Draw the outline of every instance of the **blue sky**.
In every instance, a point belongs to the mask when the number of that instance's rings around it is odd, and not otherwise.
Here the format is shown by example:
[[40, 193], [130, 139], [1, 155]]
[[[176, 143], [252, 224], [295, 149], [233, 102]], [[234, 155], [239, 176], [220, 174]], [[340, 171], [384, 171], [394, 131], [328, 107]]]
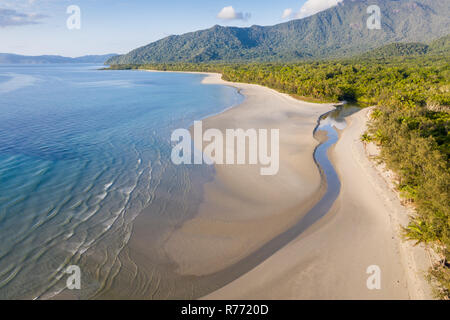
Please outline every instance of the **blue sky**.
[[[333, 5], [340, 0], [187, 0], [34, 0], [0, 0], [0, 52], [4, 52], [31, 55], [48, 54], [56, 54], [68, 56], [78, 56], [88, 54], [122, 53], [172, 34], [180, 34], [210, 27], [216, 24], [238, 26], [271, 25], [306, 16]], [[81, 11], [81, 29], [69, 30], [65, 24], [70, 15], [65, 12], [70, 5], [77, 5]]]

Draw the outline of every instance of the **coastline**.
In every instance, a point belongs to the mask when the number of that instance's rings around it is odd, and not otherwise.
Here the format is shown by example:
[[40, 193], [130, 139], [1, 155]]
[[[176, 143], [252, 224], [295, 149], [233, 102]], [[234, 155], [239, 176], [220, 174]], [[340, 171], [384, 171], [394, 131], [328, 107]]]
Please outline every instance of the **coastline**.
[[[396, 198], [386, 198], [383, 183], [374, 178], [374, 169], [359, 138], [365, 129], [367, 108], [351, 116], [348, 127], [339, 133], [339, 142], [327, 153], [339, 175], [342, 185], [341, 193], [328, 214], [287, 245], [248, 272], [241, 274], [223, 287], [214, 287], [203, 299], [422, 299], [431, 297], [429, 289], [418, 273], [424, 265], [422, 257], [411, 257], [411, 246], [402, 242], [399, 236], [397, 220], [393, 219], [390, 212], [400, 201]], [[208, 277], [219, 283], [224, 270], [237, 264], [269, 240], [295, 224], [324, 194], [323, 181], [312, 155], [319, 142], [313, 135], [319, 116], [333, 109], [336, 104], [319, 104], [304, 102], [271, 89], [257, 85], [222, 81], [220, 74], [188, 72], [207, 75], [201, 83], [233, 86], [246, 97], [242, 103], [203, 120], [204, 128], [280, 128], [280, 173], [274, 177], [260, 176], [255, 166], [237, 166], [215, 165], [216, 174], [213, 181], [204, 184], [204, 198], [196, 215], [169, 233], [161, 250], [169, 259], [175, 275], [183, 279], [202, 278], [204, 287], [208, 287]], [[145, 252], [146, 212], [137, 217], [127, 253], [131, 260], [144, 265], [152, 260]], [[366, 285], [368, 265], [380, 265], [382, 273], [382, 290], [368, 290]]]
[[[208, 299], [432, 299], [431, 291], [422, 274], [428, 266], [422, 248], [412, 248], [411, 244], [403, 241], [400, 236], [398, 217], [402, 217], [402, 224], [407, 220], [407, 209], [400, 205], [400, 201], [393, 191], [386, 187], [386, 181], [382, 180], [373, 164], [369, 159], [360, 138], [366, 127], [368, 109], [364, 109], [348, 118], [348, 127], [341, 132], [339, 141], [329, 152], [330, 159], [336, 168], [342, 183], [341, 193], [330, 212], [302, 235], [250, 272], [217, 291], [203, 298]], [[381, 290], [369, 290], [365, 284], [370, 274], [366, 274], [367, 266], [378, 265], [381, 271]]]
[[[228, 283], [240, 275], [239, 262], [253, 252], [300, 220], [321, 198], [325, 191], [322, 177], [313, 157], [313, 153], [319, 142], [313, 135], [319, 116], [333, 109], [336, 104], [318, 104], [300, 101], [290, 96], [262, 86], [242, 83], [231, 83], [221, 80], [221, 74], [201, 73], [207, 75], [201, 83], [209, 85], [226, 85], [234, 87], [246, 97], [242, 103], [203, 120], [203, 128], [231, 129], [280, 129], [280, 172], [274, 176], [261, 176], [259, 172], [260, 166], [250, 165], [215, 165], [215, 177], [203, 187], [204, 194], [202, 203], [193, 217], [167, 234], [160, 253], [168, 258], [171, 275], [180, 281], [186, 280], [189, 286], [198, 279], [202, 282], [201, 287], [209, 288], [208, 277], [215, 283]], [[149, 213], [144, 211], [135, 220], [132, 234], [128, 246], [130, 261], [135, 261], [140, 266], [144, 266], [142, 272], [153, 275], [151, 270], [145, 270], [145, 266], [151, 264], [153, 257], [146, 252], [146, 244], [151, 239], [147, 229]], [[200, 291], [200, 295], [192, 294], [197, 298], [218, 288], [213, 286], [212, 290]]]
[[[434, 299], [433, 290], [431, 286], [425, 277], [428, 270], [433, 264], [433, 259], [436, 259], [433, 252], [423, 244], [415, 245], [413, 241], [408, 241], [401, 237], [401, 226], [406, 227], [410, 221], [410, 216], [415, 215], [414, 208], [404, 204], [399, 193], [396, 189], [395, 173], [387, 169], [384, 163], [378, 163], [376, 159], [380, 152], [379, 148], [375, 143], [371, 142], [364, 147], [364, 156], [361, 160], [366, 169], [371, 176], [371, 180], [379, 193], [389, 205], [389, 218], [394, 229], [399, 246], [400, 254], [405, 270], [407, 278], [409, 292], [411, 299], [420, 300], [427, 299], [425, 300]], [[364, 115], [366, 121], [368, 121], [372, 108], [370, 108]]]
[[217, 272], [236, 263], [297, 222], [324, 194], [323, 182], [312, 155], [319, 142], [312, 135], [319, 116], [334, 108], [334, 104], [320, 105], [302, 102], [289, 96], [261, 86], [250, 84], [231, 83], [221, 80], [219, 74], [208, 74], [202, 83], [209, 84], [231, 85], [241, 91], [247, 97], [242, 104], [206, 119], [203, 128], [216, 128], [222, 131], [232, 128], [280, 129], [280, 172], [274, 176], [260, 176], [257, 167], [249, 165], [215, 165], [216, 174], [214, 180], [204, 186], [204, 200], [196, 216], [172, 234], [165, 247], [167, 253], [178, 266], [177, 272], [184, 275], [201, 276]]

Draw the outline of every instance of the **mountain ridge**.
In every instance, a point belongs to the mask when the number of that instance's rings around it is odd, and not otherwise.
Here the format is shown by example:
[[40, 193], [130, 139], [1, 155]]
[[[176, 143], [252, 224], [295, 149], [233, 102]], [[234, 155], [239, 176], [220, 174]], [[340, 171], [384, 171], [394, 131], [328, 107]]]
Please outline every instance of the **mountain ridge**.
[[7, 64], [38, 64], [61, 63], [105, 63], [109, 59], [118, 54], [92, 55], [87, 55], [79, 57], [74, 58], [57, 55], [46, 55], [32, 56], [22, 55], [7, 53], [0, 53], [0, 63]]
[[[313, 58], [341, 57], [364, 52], [386, 44], [397, 42], [423, 42], [438, 38], [450, 33], [450, 10], [446, 0], [346, 0], [340, 4], [307, 18], [294, 20], [272, 26], [261, 26], [255, 25], [248, 28], [215, 26], [208, 29], [191, 32], [181, 35], [173, 35], [133, 50], [127, 54], [114, 57], [108, 60], [106, 64], [133, 64], [179, 62], [206, 62], [291, 61]], [[366, 28], [367, 6], [377, 4], [381, 11], [381, 30], [370, 30]]]
[[446, 35], [446, 36], [436, 39], [428, 43], [413, 42], [411, 43], [391, 43], [371, 50], [367, 52], [355, 57], [359, 58], [375, 58], [384, 59], [392, 57], [408, 56], [425, 55], [446, 55], [450, 54], [450, 35]]

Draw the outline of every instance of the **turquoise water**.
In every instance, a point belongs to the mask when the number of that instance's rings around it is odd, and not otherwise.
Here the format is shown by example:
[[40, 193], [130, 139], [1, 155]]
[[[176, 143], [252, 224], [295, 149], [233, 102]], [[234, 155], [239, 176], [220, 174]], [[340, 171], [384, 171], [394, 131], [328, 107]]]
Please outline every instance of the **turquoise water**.
[[132, 222], [143, 209], [165, 221], [166, 226], [175, 225], [192, 214], [192, 209], [201, 199], [201, 184], [211, 178], [213, 168], [206, 166], [173, 166], [170, 160], [172, 129], [188, 128], [194, 121], [219, 112], [242, 101], [242, 96], [233, 88], [222, 86], [201, 84], [202, 75], [129, 71], [98, 71], [95, 65], [0, 65], [0, 299], [21, 298], [50, 298], [65, 288], [65, 267], [79, 264], [88, 285], [83, 297], [89, 297], [112, 285], [111, 280], [120, 268], [117, 258], [125, 246], [132, 230]]

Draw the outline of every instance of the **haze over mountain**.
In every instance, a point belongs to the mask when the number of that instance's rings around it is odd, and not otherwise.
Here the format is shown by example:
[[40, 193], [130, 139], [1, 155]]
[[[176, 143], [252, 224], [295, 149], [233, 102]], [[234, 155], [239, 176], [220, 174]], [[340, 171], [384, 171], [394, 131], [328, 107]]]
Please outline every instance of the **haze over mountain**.
[[0, 64], [37, 64], [60, 63], [100, 63], [102, 64], [110, 58], [117, 54], [95, 55], [88, 55], [80, 57], [74, 58], [66, 57], [55, 55], [28, 56], [7, 53], [0, 53]]
[[[448, 0], [345, 0], [339, 5], [303, 19], [295, 20], [273, 26], [254, 26], [246, 28], [215, 26], [209, 29], [178, 35], [173, 35], [134, 50], [127, 54], [110, 58], [106, 64], [132, 64], [178, 62], [204, 62], [219, 61], [223, 62], [268, 61], [291, 61], [309, 58], [339, 57], [357, 54], [391, 43], [400, 42], [426, 42], [450, 34], [450, 8]], [[381, 30], [367, 29], [368, 16], [367, 8], [375, 4], [381, 8]]]

